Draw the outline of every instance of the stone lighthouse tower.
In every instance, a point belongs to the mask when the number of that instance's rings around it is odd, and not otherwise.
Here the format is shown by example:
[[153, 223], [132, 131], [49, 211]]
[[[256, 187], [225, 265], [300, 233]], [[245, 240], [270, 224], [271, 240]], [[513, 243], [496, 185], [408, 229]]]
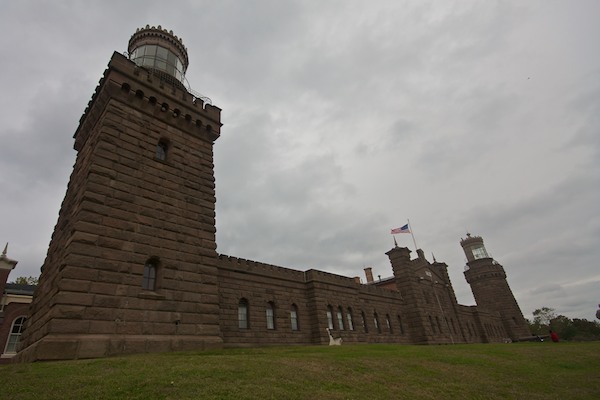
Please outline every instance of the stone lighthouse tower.
[[467, 258], [467, 265], [464, 272], [465, 277], [470, 286], [478, 307], [483, 310], [498, 313], [501, 317], [504, 328], [513, 340], [523, 337], [530, 336], [530, 331], [517, 302], [508, 284], [504, 268], [487, 253], [482, 238], [467, 233], [467, 237], [460, 242]]
[[74, 145], [77, 157], [43, 268], [17, 358], [23, 361], [100, 357], [133, 352], [179, 350], [219, 346], [222, 342], [218, 318], [219, 313], [216, 265], [215, 222], [215, 187], [213, 169], [213, 144], [220, 134], [220, 110], [187, 87], [185, 77], [188, 61], [187, 51], [181, 39], [160, 27], [147, 26], [136, 31], [129, 41], [128, 57], [114, 52], [74, 135]]

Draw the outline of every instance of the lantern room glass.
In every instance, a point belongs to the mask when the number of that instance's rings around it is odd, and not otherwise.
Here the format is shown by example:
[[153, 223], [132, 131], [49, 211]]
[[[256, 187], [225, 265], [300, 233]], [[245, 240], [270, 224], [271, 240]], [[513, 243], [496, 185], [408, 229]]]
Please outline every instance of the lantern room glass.
[[151, 68], [165, 72], [180, 81], [183, 81], [184, 77], [183, 63], [177, 56], [177, 55], [168, 49], [158, 45], [144, 45], [136, 48], [130, 55], [132, 61], [140, 66]]

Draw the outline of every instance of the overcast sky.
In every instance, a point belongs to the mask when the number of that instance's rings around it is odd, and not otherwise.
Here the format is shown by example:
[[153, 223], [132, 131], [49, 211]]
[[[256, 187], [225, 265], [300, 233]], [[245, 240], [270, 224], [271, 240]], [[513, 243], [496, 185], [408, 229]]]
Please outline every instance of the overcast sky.
[[[446, 262], [460, 304], [475, 304], [463, 274], [466, 259], [458, 242], [469, 232], [483, 237], [489, 253], [506, 268], [508, 280], [526, 318], [540, 306], [555, 307], [557, 314], [592, 320], [600, 297], [600, 6], [598, 1], [288, 1], [51, 1], [0, 1], [0, 207], [0, 242], [10, 242], [8, 256], [20, 261], [10, 278], [39, 274], [76, 155], [71, 137], [113, 51], [124, 52], [135, 29], [150, 24], [173, 30], [187, 45], [190, 63], [186, 76], [193, 89], [211, 98], [222, 111], [223, 132], [215, 145], [218, 252], [301, 270], [313, 268], [348, 276], [364, 276], [363, 267], [373, 266], [375, 276], [387, 277], [393, 274], [385, 252], [394, 246], [390, 230], [411, 221], [417, 243], [429, 259]], [[415, 250], [410, 234], [397, 235], [398, 244]]]

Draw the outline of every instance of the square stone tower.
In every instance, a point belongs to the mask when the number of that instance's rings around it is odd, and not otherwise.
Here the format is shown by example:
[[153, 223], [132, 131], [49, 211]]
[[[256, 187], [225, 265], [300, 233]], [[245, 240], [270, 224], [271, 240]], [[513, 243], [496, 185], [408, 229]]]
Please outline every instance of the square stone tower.
[[159, 27], [146, 26], [135, 33], [129, 41], [129, 57], [114, 53], [74, 135], [77, 157], [33, 301], [17, 359], [21, 361], [99, 357], [116, 354], [193, 349], [223, 345], [218, 318], [219, 313], [215, 234], [215, 190], [213, 156], [213, 144], [220, 134], [220, 110], [186, 87], [185, 74], [188, 64], [187, 51], [179, 37]]

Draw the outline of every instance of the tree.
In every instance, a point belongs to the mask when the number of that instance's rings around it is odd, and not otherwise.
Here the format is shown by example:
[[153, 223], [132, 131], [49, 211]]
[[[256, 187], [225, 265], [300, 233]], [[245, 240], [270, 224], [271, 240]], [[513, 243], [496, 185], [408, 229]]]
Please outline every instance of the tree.
[[547, 307], [543, 307], [540, 309], [536, 309], [533, 313], [534, 319], [533, 321], [534, 325], [549, 326], [551, 321], [556, 318], [555, 309]]
[[537, 335], [547, 335], [550, 328], [556, 332], [562, 340], [584, 341], [593, 340], [600, 340], [600, 322], [596, 321], [589, 321], [585, 319], [571, 319], [562, 315], [556, 315], [554, 309], [546, 307], [533, 311], [534, 318], [533, 322], [528, 320], [527, 321], [532, 332]]
[[570, 340], [574, 338], [577, 333], [577, 328], [573, 325], [573, 321], [567, 317], [563, 316], [564, 315], [559, 315], [551, 320], [550, 323], [549, 329], [556, 331], [560, 338], [564, 340]]
[[36, 285], [38, 284], [38, 282], [39, 278], [37, 277], [30, 276], [28, 277], [17, 277], [15, 281], [9, 283], [21, 284]]

